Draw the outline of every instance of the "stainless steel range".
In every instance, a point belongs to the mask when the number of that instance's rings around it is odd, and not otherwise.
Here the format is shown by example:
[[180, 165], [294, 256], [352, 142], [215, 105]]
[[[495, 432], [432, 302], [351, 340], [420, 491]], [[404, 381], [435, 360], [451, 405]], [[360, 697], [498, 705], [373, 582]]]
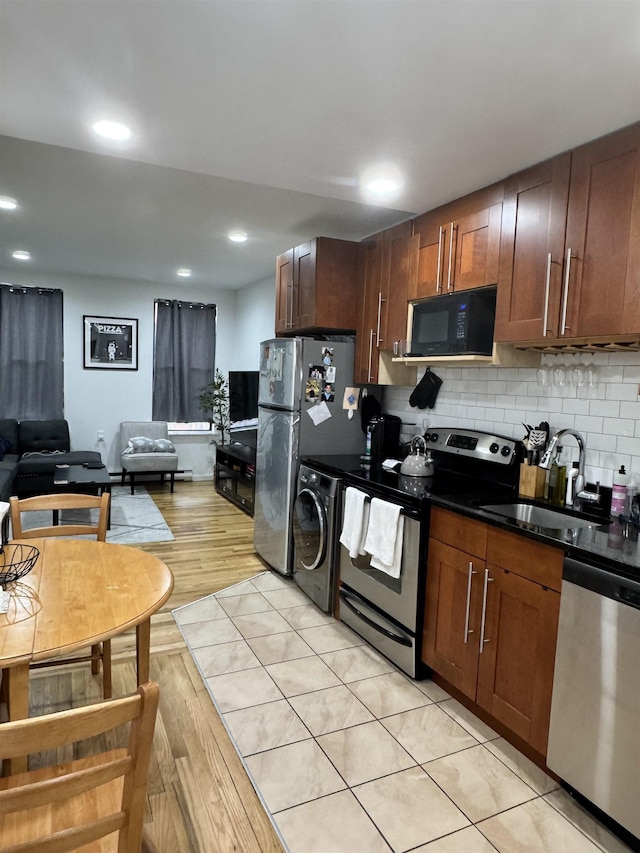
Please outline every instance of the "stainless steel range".
[[[521, 442], [502, 436], [479, 431], [456, 428], [433, 428], [425, 436], [434, 459], [434, 476], [427, 478], [405, 477], [381, 464], [366, 465], [356, 456], [314, 457], [314, 466], [341, 473], [344, 489], [351, 487], [364, 494], [365, 504], [376, 498], [401, 509], [402, 547], [399, 576], [395, 577], [373, 565], [369, 552], [351, 556], [344, 544], [339, 549], [340, 612], [338, 617], [413, 678], [421, 675], [420, 651], [424, 609], [430, 508], [433, 498], [466, 495], [472, 498], [512, 497], [516, 491], [523, 448]], [[347, 502], [343, 498], [342, 529], [344, 525]]]

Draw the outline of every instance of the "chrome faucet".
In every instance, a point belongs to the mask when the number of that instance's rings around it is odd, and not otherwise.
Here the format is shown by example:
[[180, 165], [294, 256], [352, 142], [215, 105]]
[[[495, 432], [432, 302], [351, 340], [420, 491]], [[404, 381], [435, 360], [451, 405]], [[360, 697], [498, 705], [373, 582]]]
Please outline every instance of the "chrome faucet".
[[585, 478], [584, 474], [585, 460], [585, 443], [583, 438], [580, 433], [570, 428], [562, 429], [555, 433], [551, 439], [547, 448], [537, 466], [544, 469], [549, 469], [551, 464], [560, 440], [566, 435], [570, 435], [574, 437], [578, 445], [579, 452], [578, 473], [574, 486], [574, 506], [580, 501], [587, 500], [593, 502], [599, 502], [599, 494], [587, 492], [585, 492]]

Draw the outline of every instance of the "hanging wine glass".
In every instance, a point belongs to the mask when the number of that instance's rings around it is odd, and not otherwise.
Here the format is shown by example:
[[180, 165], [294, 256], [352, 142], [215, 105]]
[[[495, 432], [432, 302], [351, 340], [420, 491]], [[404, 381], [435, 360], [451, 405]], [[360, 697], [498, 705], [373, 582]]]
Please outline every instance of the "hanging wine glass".
[[548, 353], [542, 353], [540, 361], [540, 365], [537, 370], [536, 375], [536, 380], [538, 385], [545, 387], [549, 385], [550, 375], [550, 370], [549, 370], [552, 358]]
[[553, 382], [554, 386], [559, 387], [563, 387], [565, 383], [565, 370], [562, 359], [562, 355], [555, 355], [555, 366], [553, 370]]
[[581, 355], [581, 359], [583, 367], [584, 379], [584, 385], [589, 388], [593, 388], [595, 384], [595, 365], [592, 353], [586, 352]]
[[577, 389], [584, 385], [584, 370], [581, 363], [582, 354], [578, 352], [573, 355], [573, 363], [571, 371], [572, 383]]

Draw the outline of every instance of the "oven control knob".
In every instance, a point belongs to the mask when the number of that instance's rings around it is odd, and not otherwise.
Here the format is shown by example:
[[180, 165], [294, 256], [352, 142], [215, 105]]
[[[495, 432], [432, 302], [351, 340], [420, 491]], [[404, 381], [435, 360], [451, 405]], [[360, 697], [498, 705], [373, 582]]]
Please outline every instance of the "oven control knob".
[[499, 446], [496, 442], [492, 442], [489, 449], [492, 454], [496, 454], [499, 450]]
[[433, 442], [437, 442], [438, 440], [438, 433], [434, 433], [436, 432], [429, 434], [429, 440], [431, 440]]
[[504, 445], [501, 450], [501, 455], [504, 457], [508, 457], [511, 453], [511, 447]]

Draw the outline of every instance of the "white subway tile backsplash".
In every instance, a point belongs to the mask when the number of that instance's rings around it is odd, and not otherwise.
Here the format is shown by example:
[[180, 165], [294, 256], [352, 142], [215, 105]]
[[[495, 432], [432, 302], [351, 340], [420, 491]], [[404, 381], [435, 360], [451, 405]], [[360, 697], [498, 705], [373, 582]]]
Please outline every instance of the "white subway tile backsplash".
[[[640, 478], [640, 352], [581, 354], [580, 362], [584, 369], [591, 361], [595, 385], [578, 387], [569, 384], [569, 369], [576, 361], [567, 356], [553, 358], [550, 367], [564, 364], [566, 384], [562, 387], [538, 384], [536, 368], [510, 368], [436, 367], [436, 372], [443, 380], [435, 409], [417, 410], [409, 406], [408, 399], [414, 387], [386, 387], [383, 391], [384, 410], [420, 424], [426, 416], [430, 427], [446, 426], [473, 427], [520, 439], [524, 436], [522, 422], [534, 425], [545, 419], [553, 431], [563, 428], [575, 428], [585, 437], [587, 474], [590, 481], [598, 479], [605, 485], [611, 485], [613, 472], [623, 464]], [[567, 447], [575, 448], [575, 442], [568, 438]], [[425, 371], [418, 369], [417, 381]]]
[[562, 412], [569, 413], [576, 415], [585, 415], [589, 413], [590, 409], [590, 403], [588, 400], [570, 399], [565, 399], [562, 404]]
[[[595, 416], [602, 416], [606, 418], [617, 418], [620, 414], [620, 403], [616, 400], [594, 400], [589, 402], [588, 414]], [[607, 428], [605, 424], [605, 431]]]
[[622, 401], [620, 404], [619, 416], [625, 418], [631, 418], [636, 421], [640, 420], [640, 402], [636, 402]]
[[607, 400], [630, 401], [638, 401], [638, 391], [636, 383], [612, 382], [614, 383], [608, 383], [605, 390], [605, 396]]
[[635, 421], [627, 419], [611, 418], [603, 418], [603, 432], [606, 434], [625, 436], [633, 436], [635, 428]]

